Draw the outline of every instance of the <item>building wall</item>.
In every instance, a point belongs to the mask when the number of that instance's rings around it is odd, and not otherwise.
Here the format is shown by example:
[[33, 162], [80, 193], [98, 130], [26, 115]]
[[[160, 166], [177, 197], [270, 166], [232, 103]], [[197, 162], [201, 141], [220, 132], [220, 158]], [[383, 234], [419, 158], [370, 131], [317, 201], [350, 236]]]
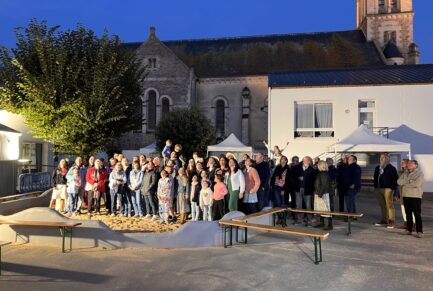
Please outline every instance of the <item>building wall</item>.
[[[431, 127], [431, 108], [433, 108], [433, 85], [397, 85], [393, 86], [340, 87], [306, 88], [272, 88], [269, 103], [269, 139], [271, 145], [284, 145], [289, 141], [289, 145], [283, 153], [289, 157], [295, 155], [303, 156], [307, 155], [314, 156], [319, 156], [331, 150], [334, 144], [351, 133], [358, 127], [359, 121], [358, 100], [375, 100], [376, 127], [383, 127], [396, 128], [404, 124], [417, 131], [433, 137], [433, 127]], [[333, 123], [335, 136], [327, 138], [294, 138], [295, 120], [295, 103], [300, 101], [317, 102], [333, 102]], [[433, 160], [433, 143], [429, 154], [413, 152], [412, 156], [419, 160], [427, 181], [425, 187], [429, 192], [433, 192], [433, 168], [430, 164]], [[413, 140], [412, 147], [417, 144], [417, 140]]]
[[[216, 116], [215, 106], [216, 100], [221, 99], [226, 102], [225, 121], [225, 138], [233, 132], [243, 142], [256, 148], [263, 148], [263, 140], [267, 139], [267, 115], [266, 111], [268, 90], [268, 76], [251, 76], [249, 77], [213, 78], [207, 78], [199, 79], [197, 83], [197, 106], [211, 121], [215, 126]], [[248, 131], [248, 140], [242, 140], [242, 110], [243, 105], [242, 92], [246, 86], [250, 91], [249, 113], [248, 120], [248, 128], [243, 129]]]

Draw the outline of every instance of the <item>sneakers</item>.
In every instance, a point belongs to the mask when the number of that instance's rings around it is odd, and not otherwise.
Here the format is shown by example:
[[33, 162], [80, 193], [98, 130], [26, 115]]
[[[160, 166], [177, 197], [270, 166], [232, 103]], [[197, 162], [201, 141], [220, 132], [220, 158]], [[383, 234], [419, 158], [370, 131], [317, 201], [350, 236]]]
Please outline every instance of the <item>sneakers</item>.
[[416, 233], [415, 237], [420, 238], [422, 238], [423, 237], [423, 233], [421, 232], [417, 232], [417, 235]]
[[154, 221], [159, 219], [160, 218], [156, 215], [153, 215], [152, 220]]
[[393, 223], [388, 223], [390, 224], [387, 224], [386, 228], [390, 229], [394, 229], [394, 227], [395, 227]]
[[109, 216], [113, 217], [117, 216], [113, 213]]
[[152, 218], [153, 217], [149, 214], [148, 214], [143, 218], [148, 219]]
[[382, 226], [387, 225], [387, 222], [383, 221], [379, 221], [381, 222], [375, 223], [375, 226]]

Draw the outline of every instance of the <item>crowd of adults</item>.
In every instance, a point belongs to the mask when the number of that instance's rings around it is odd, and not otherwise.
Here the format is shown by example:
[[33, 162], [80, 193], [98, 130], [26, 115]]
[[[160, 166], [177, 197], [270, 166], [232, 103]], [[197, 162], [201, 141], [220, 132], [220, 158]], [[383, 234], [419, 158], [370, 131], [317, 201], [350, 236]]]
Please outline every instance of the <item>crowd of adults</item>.
[[[356, 213], [356, 197], [361, 189], [361, 171], [355, 155], [342, 155], [336, 167], [330, 157], [324, 161], [317, 158], [293, 156], [289, 161], [277, 145], [271, 151], [271, 158], [258, 151], [253, 158], [245, 153], [239, 162], [231, 153], [217, 157], [201, 158], [197, 152], [188, 160], [182, 155], [182, 145], [175, 145], [172, 150], [172, 142], [168, 139], [160, 157], [148, 158], [142, 155], [133, 158], [131, 162], [121, 154], [114, 154], [106, 164], [104, 160], [90, 157], [85, 167], [81, 157], [77, 157], [71, 167], [66, 159], [62, 159], [53, 174], [53, 192], [50, 207], [55, 207], [56, 200], [60, 199], [60, 209], [68, 216], [73, 216], [87, 211], [87, 215], [101, 214], [101, 199], [108, 214], [112, 216], [141, 217], [167, 224], [178, 221], [182, 224], [189, 219], [193, 221], [201, 220], [208, 221], [221, 219], [227, 212], [239, 210], [247, 214], [258, 212], [269, 206], [325, 211], [338, 211], [334, 205], [334, 197], [338, 197], [339, 212]], [[395, 222], [394, 199], [400, 198], [406, 233], [411, 234], [416, 230], [417, 236], [422, 237], [421, 205], [423, 176], [415, 160], [403, 160], [400, 173], [391, 165], [388, 154], [382, 154], [374, 175], [374, 183], [377, 199], [381, 209], [382, 220], [376, 224], [394, 228]], [[304, 224], [309, 227], [317, 226], [330, 230], [333, 226], [331, 216], [312, 217], [313, 215], [299, 213], [293, 216], [294, 224]], [[280, 215], [276, 224], [285, 225], [286, 221]]]

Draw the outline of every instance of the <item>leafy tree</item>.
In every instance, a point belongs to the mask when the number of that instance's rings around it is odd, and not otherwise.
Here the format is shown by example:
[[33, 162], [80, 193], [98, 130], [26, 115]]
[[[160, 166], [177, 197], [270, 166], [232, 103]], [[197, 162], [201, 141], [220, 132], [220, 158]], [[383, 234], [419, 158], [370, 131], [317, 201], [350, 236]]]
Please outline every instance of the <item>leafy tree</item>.
[[34, 136], [45, 140], [53, 144], [56, 151], [72, 155], [89, 155], [104, 149], [122, 133], [137, 128], [140, 124], [140, 117], [137, 109], [140, 105], [141, 81], [144, 76], [144, 69], [136, 58], [134, 54], [123, 48], [118, 36], [109, 36], [106, 30], [100, 38], [92, 31], [78, 25], [76, 29], [60, 32], [58, 26], [48, 28], [45, 20], [40, 23], [33, 19], [27, 28], [16, 29], [17, 45], [11, 53], [3, 46], [0, 51], [0, 106], [8, 111], [22, 115]]
[[328, 50], [328, 61], [327, 63], [328, 67], [346, 67], [361, 66], [366, 64], [366, 62], [362, 51], [355, 46], [349, 41], [343, 38], [336, 34], [334, 34]]
[[203, 155], [206, 154], [207, 146], [215, 141], [215, 130], [211, 123], [199, 110], [194, 108], [190, 109], [180, 109], [172, 111], [168, 114], [164, 115], [157, 126], [155, 134], [157, 147], [161, 150], [165, 145], [165, 141], [168, 139], [172, 140], [173, 144], [181, 144], [183, 148], [183, 154], [187, 157], [191, 157], [192, 153], [196, 151]]

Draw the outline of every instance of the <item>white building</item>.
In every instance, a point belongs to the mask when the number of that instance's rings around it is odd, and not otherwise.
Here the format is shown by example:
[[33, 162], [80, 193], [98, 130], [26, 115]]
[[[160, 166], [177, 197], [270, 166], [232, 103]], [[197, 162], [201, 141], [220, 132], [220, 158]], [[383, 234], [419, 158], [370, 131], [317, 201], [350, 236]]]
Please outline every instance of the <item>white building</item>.
[[[425, 191], [433, 193], [433, 113], [433, 65], [413, 65], [409, 66], [394, 66], [375, 68], [359, 68], [278, 73], [269, 76], [269, 88], [268, 119], [269, 125], [268, 137], [270, 145], [284, 145], [289, 141], [290, 143], [284, 152], [289, 158], [293, 155], [319, 157], [331, 156], [337, 158], [333, 153], [335, 144], [350, 134], [363, 124], [382, 134], [387, 134], [395, 140], [411, 143], [412, 157], [418, 160], [426, 178]], [[364, 155], [360, 153], [361, 164], [372, 165], [377, 163], [377, 155]], [[394, 157], [394, 161], [397, 165], [400, 157]]]

